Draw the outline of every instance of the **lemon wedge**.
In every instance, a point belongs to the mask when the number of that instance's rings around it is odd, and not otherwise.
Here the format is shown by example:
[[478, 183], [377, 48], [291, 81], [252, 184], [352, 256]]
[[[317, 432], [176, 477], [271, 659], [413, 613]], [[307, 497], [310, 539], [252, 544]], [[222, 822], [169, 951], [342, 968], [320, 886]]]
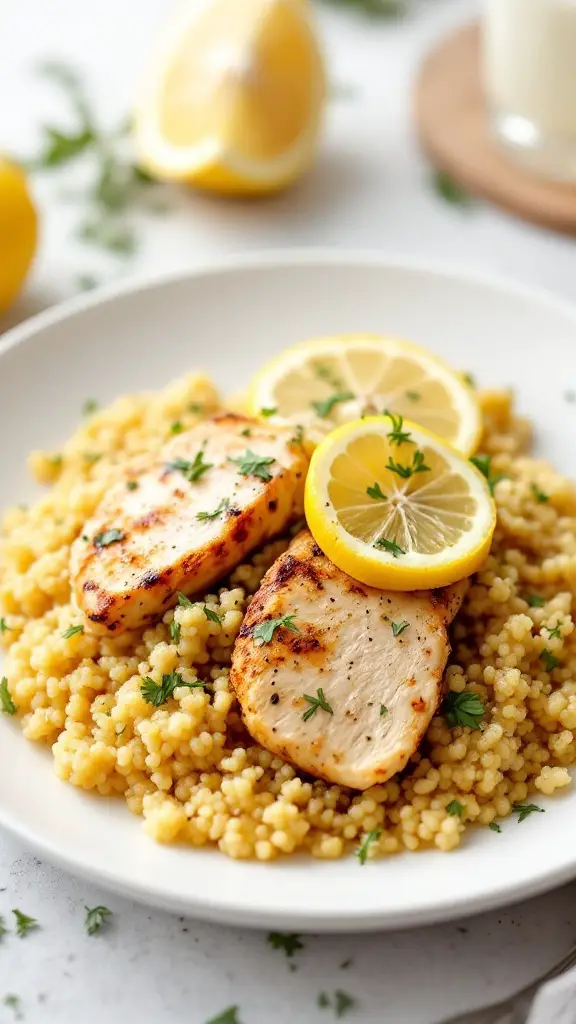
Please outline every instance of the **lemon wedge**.
[[0, 156], [0, 313], [4, 312], [11, 304], [20, 290], [34, 256], [37, 240], [37, 214], [29, 192], [25, 176], [20, 167]]
[[271, 422], [301, 424], [307, 444], [312, 447], [337, 425], [367, 415], [382, 415], [386, 409], [403, 415], [441, 436], [457, 449], [468, 455], [476, 449], [482, 430], [482, 416], [473, 389], [443, 361], [410, 342], [371, 334], [360, 334], [312, 340], [287, 349], [265, 366], [252, 381], [249, 397], [250, 410], [256, 415], [262, 410], [275, 410]]
[[299, 176], [310, 165], [316, 150], [325, 96], [324, 65], [308, 0], [187, 0], [172, 22], [145, 85], [135, 119], [135, 140], [142, 165], [153, 174], [164, 179], [186, 181], [214, 191], [237, 193], [262, 193], [280, 188]]
[[485, 478], [470, 462], [435, 435], [399, 417], [371, 417], [345, 424], [331, 432], [313, 453], [305, 489], [305, 509], [308, 526], [321, 549], [341, 569], [359, 581], [375, 587], [407, 591], [445, 586], [471, 575], [482, 564], [488, 554], [496, 522], [495, 505]]

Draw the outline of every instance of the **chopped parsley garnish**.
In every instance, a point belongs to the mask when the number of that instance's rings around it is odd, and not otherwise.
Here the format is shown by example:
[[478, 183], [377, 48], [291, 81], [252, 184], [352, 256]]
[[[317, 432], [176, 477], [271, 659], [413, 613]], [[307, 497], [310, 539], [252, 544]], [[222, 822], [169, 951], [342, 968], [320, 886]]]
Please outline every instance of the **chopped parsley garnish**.
[[444, 699], [442, 706], [444, 716], [449, 726], [453, 728], [457, 726], [468, 727], [474, 730], [480, 730], [480, 722], [485, 714], [485, 706], [480, 696], [472, 691], [464, 691], [460, 693], [449, 692]]
[[252, 432], [250, 427], [246, 427], [240, 432], [242, 436], [247, 437], [251, 437]]
[[321, 1008], [326, 1008], [330, 1006], [330, 1000], [328, 996], [325, 992], [320, 992], [317, 998], [317, 1005]]
[[294, 436], [290, 439], [290, 443], [301, 446], [303, 442], [303, 435], [304, 429], [302, 425], [299, 423], [296, 427]]
[[544, 665], [544, 667], [547, 672], [551, 672], [552, 670], [560, 665], [560, 660], [554, 655], [545, 647], [540, 654], [540, 658]]
[[393, 555], [394, 559], [407, 553], [406, 551], [396, 543], [385, 538], [381, 538], [374, 542], [374, 547], [382, 549]]
[[381, 704], [379, 713], [381, 717], [386, 715], [388, 712], [388, 707], [383, 704]]
[[216, 518], [230, 507], [230, 501], [227, 497], [222, 499], [217, 507], [211, 512], [202, 511], [196, 514], [196, 518], [201, 521], [214, 519]]
[[0, 682], [0, 707], [3, 713], [13, 715], [17, 713], [17, 708], [12, 698], [9, 690], [7, 677], [3, 677]]
[[405, 443], [414, 443], [411, 438], [411, 433], [403, 431], [403, 418], [400, 414], [396, 415], [385, 408], [383, 415], [388, 418], [389, 418], [392, 424], [392, 429], [387, 435], [390, 440], [391, 444], [399, 445]]
[[366, 835], [361, 844], [355, 852], [361, 865], [365, 864], [368, 857], [368, 852], [371, 845], [379, 840], [381, 835], [381, 828], [377, 827], [372, 830]]
[[140, 690], [146, 702], [158, 708], [169, 700], [174, 694], [175, 689], [179, 687], [196, 688], [204, 688], [204, 684], [200, 682], [189, 683], [184, 681], [178, 672], [162, 675], [162, 683], [158, 684], [148, 676], [144, 677]]
[[349, 392], [337, 392], [322, 401], [313, 401], [311, 404], [319, 418], [326, 418], [331, 415], [335, 405], [354, 399], [355, 395]]
[[220, 616], [208, 606], [204, 604], [203, 609], [204, 613], [207, 619], [221, 625], [222, 620]]
[[315, 364], [315, 370], [316, 376], [330, 384], [337, 390], [342, 389], [342, 382], [332, 371], [329, 366], [322, 364]]
[[179, 643], [181, 636], [181, 625], [174, 620], [170, 624], [169, 629], [170, 635], [175, 643]]
[[267, 937], [268, 943], [275, 949], [282, 949], [288, 958], [292, 957], [295, 952], [304, 948], [304, 944], [302, 943], [298, 934], [294, 933], [290, 933], [270, 932]]
[[193, 607], [193, 603], [186, 595], [181, 592], [177, 592], [177, 600], [179, 605], [186, 608], [190, 608]]
[[562, 619], [553, 628], [545, 626], [544, 628], [548, 631], [550, 639], [555, 638], [560, 639], [562, 635], [560, 631], [560, 627], [562, 626]]
[[311, 705], [304, 713], [302, 717], [305, 723], [312, 718], [319, 709], [321, 709], [327, 713], [333, 715], [333, 709], [327, 701], [322, 688], [318, 688], [316, 698], [307, 694], [303, 695], [304, 699]]
[[448, 203], [466, 209], [471, 207], [473, 203], [473, 199], [470, 193], [454, 180], [446, 171], [440, 170], [433, 170], [431, 180], [432, 187], [438, 196]]
[[12, 913], [14, 914], [16, 921], [16, 932], [19, 937], [25, 937], [30, 931], [39, 927], [37, 920], [23, 913], [17, 909], [13, 909]]
[[457, 799], [453, 799], [446, 807], [446, 810], [449, 815], [454, 816], [462, 817], [464, 812], [464, 808], [462, 804]]
[[138, 489], [139, 485], [137, 481], [133, 480], [129, 480], [126, 484], [126, 488], [130, 491], [134, 491], [134, 490]]
[[100, 905], [93, 908], [85, 906], [86, 914], [85, 923], [87, 934], [91, 936], [99, 932], [104, 924], [108, 923], [112, 913], [107, 907]]
[[342, 1018], [349, 1010], [355, 1006], [356, 1001], [352, 996], [341, 990], [336, 990], [334, 995], [335, 1001], [335, 1014], [337, 1018]]
[[462, 378], [467, 385], [471, 388], [476, 388], [476, 381], [473, 375], [467, 372], [462, 373]]
[[3, 998], [2, 1003], [7, 1007], [14, 1010], [16, 1020], [22, 1020], [23, 1017], [20, 1011], [20, 1007], [21, 1001], [19, 996], [15, 994], [8, 994]]
[[206, 1024], [242, 1024], [237, 1015], [239, 1011], [238, 1005], [235, 1005], [228, 1008], [216, 1017], [210, 1019]]
[[82, 410], [84, 416], [88, 416], [93, 414], [98, 408], [98, 402], [94, 399], [89, 397], [84, 403]]
[[95, 275], [89, 274], [81, 274], [76, 277], [75, 281], [78, 291], [83, 292], [91, 291], [98, 287], [99, 283], [99, 279]]
[[228, 461], [235, 463], [238, 467], [239, 474], [245, 476], [255, 476], [266, 482], [271, 480], [272, 476], [267, 467], [276, 461], [274, 457], [259, 456], [249, 449], [247, 449], [243, 456], [235, 457], [229, 457]]
[[411, 390], [407, 390], [405, 394], [407, 399], [412, 402], [416, 402], [420, 400], [421, 396], [419, 392]]
[[270, 619], [260, 623], [254, 628], [252, 634], [254, 642], [256, 646], [262, 646], [271, 642], [275, 632], [279, 628], [285, 628], [296, 633], [302, 632], [294, 623], [295, 614], [291, 614], [280, 618]]
[[399, 623], [391, 622], [392, 631], [394, 636], [396, 637], [402, 634], [410, 625], [409, 621], [405, 620]]
[[513, 806], [513, 812], [518, 814], [518, 823], [520, 823], [526, 819], [531, 813], [545, 813], [545, 810], [534, 804], [521, 804], [515, 803]]
[[171, 434], [179, 434], [184, 430], [184, 426], [180, 420], [176, 420], [171, 424], [170, 429]]
[[4, 917], [0, 916], [0, 938], [5, 935], [8, 934], [8, 930], [6, 927]]
[[260, 415], [264, 418], [268, 418], [274, 415], [278, 412], [278, 407], [265, 407], [260, 409]]
[[122, 530], [115, 528], [111, 528], [100, 533], [95, 536], [93, 541], [94, 545], [98, 550], [117, 542], [121, 542], [126, 536]]
[[369, 497], [375, 500], [387, 500], [387, 496], [383, 493], [379, 483], [375, 482], [372, 486], [367, 487], [366, 492]]
[[204, 461], [204, 449], [202, 446], [195, 456], [193, 462], [180, 458], [178, 458], [167, 464], [168, 470], [175, 470], [181, 472], [187, 481], [191, 483], [197, 482], [213, 465]]
[[62, 636], [64, 639], [68, 639], [77, 634], [84, 632], [84, 626], [80, 624], [79, 625], [71, 626], [63, 632]]
[[500, 833], [502, 832], [502, 828], [499, 824], [495, 822], [491, 822], [488, 826], [489, 829], [495, 832]]
[[488, 455], [478, 455], [470, 457], [469, 461], [480, 471], [487, 481], [490, 492], [493, 496], [496, 484], [507, 478], [505, 474], [493, 474], [491, 468], [492, 456]]
[[549, 501], [549, 495], [542, 491], [534, 481], [530, 485], [531, 492], [538, 503], [545, 503]]
[[540, 595], [536, 594], [524, 594], [524, 599], [529, 606], [530, 607], [544, 607], [546, 603], [546, 599]]
[[5, 617], [0, 617], [0, 635], [3, 635], [7, 630], [8, 632], [10, 628], [7, 624]]
[[421, 472], [430, 471], [430, 467], [425, 464], [425, 458], [424, 454], [421, 450], [417, 449], [413, 455], [412, 465], [407, 465], [401, 464], [394, 460], [390, 455], [385, 468], [395, 473], [403, 479], [408, 479], [414, 475]]

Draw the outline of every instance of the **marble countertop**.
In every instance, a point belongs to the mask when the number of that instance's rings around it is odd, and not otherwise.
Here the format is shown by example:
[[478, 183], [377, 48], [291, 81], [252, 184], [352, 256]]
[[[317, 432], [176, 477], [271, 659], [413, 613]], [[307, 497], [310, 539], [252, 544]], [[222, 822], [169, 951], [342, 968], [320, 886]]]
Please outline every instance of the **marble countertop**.
[[[21, 1017], [31, 1024], [136, 1020], [141, 1024], [203, 1024], [235, 1004], [240, 1024], [326, 1024], [335, 1013], [317, 1006], [318, 993], [342, 990], [356, 1001], [344, 1019], [360, 1024], [433, 1024], [445, 1016], [500, 997], [544, 971], [576, 938], [576, 884], [505, 911], [432, 928], [367, 936], [307, 936], [292, 960], [268, 944], [265, 934], [188, 921], [112, 896], [40, 862], [9, 837], [0, 834], [0, 912], [7, 920], [15, 907], [36, 918], [42, 926], [21, 939], [11, 934], [0, 938], [0, 1024], [16, 1020], [18, 1007], [2, 1004], [6, 995], [18, 995]], [[167, 215], [140, 217], [141, 249], [128, 264], [80, 245], [71, 238], [78, 212], [63, 175], [35, 179], [35, 189], [43, 214], [42, 246], [26, 293], [0, 325], [0, 329], [76, 292], [78, 274], [92, 274], [102, 281], [192, 265], [223, 253], [300, 246], [368, 248], [501, 275], [573, 298], [575, 261], [574, 241], [538, 230], [481, 203], [466, 213], [443, 202], [431, 188], [429, 172], [417, 149], [410, 124], [410, 89], [419, 58], [431, 41], [474, 14], [468, 0], [421, 0], [404, 21], [370, 22], [351, 9], [319, 8], [334, 89], [323, 152], [312, 174], [294, 190], [262, 203], [216, 200], [199, 195], [169, 194]], [[66, 121], [64, 101], [34, 73], [42, 58], [58, 58], [78, 64], [104, 122], [112, 124], [130, 109], [136, 76], [167, 8], [166, 0], [101, 0], [89, 8], [69, 0], [3, 0], [0, 75], [2, 149], [22, 154], [34, 151], [42, 121]], [[103, 903], [113, 911], [110, 927], [92, 938], [85, 934], [84, 907]]]

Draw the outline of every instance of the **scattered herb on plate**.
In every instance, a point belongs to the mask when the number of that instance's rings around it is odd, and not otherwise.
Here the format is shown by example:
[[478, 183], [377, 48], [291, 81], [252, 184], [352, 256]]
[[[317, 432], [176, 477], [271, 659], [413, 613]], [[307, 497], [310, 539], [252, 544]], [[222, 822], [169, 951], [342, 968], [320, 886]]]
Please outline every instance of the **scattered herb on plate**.
[[301, 941], [300, 935], [293, 933], [270, 932], [267, 937], [267, 941], [271, 945], [273, 949], [283, 950], [288, 958], [292, 957], [297, 951], [303, 949], [304, 945]]
[[129, 480], [128, 482], [127, 480], [126, 486], [129, 491], [133, 491], [137, 489], [138, 489], [139, 485], [137, 481], [133, 480]]
[[500, 825], [496, 822], [491, 822], [488, 826], [489, 829], [495, 832], [500, 833], [502, 832], [502, 829]]
[[16, 922], [16, 932], [19, 937], [25, 937], [30, 931], [39, 927], [38, 921], [35, 919], [25, 914], [18, 909], [13, 909], [12, 913], [14, 914]]
[[204, 447], [201, 447], [195, 456], [193, 462], [181, 458], [177, 458], [167, 464], [167, 469], [181, 472], [187, 481], [191, 483], [197, 482], [214, 465], [204, 461]]
[[94, 545], [97, 549], [101, 549], [110, 545], [124, 540], [125, 535], [122, 530], [116, 528], [112, 528], [101, 532], [94, 537]]
[[318, 688], [316, 697], [305, 694], [302, 697], [311, 705], [304, 713], [302, 717], [304, 722], [308, 722], [316, 713], [320, 709], [331, 715], [333, 714], [333, 709], [326, 699], [322, 688]]
[[93, 908], [85, 907], [86, 912], [85, 923], [87, 934], [91, 936], [99, 932], [104, 924], [108, 924], [113, 913], [107, 907], [100, 905]]
[[549, 500], [549, 495], [542, 491], [534, 481], [530, 485], [531, 492], [538, 503], [547, 503]]
[[242, 1024], [238, 1016], [239, 1008], [237, 1004], [228, 1008], [216, 1017], [210, 1019], [206, 1024]]
[[521, 804], [515, 803], [513, 806], [513, 812], [518, 814], [518, 823], [520, 823], [533, 813], [545, 813], [545, 810], [534, 804]]
[[179, 643], [181, 638], [181, 625], [177, 622], [174, 619], [170, 624], [169, 630], [171, 637], [175, 643]]
[[10, 628], [7, 624], [5, 617], [0, 617], [0, 635], [2, 635], [6, 632], [10, 630]]
[[442, 703], [442, 710], [448, 725], [452, 728], [457, 726], [466, 727], [476, 730], [481, 729], [480, 722], [485, 714], [485, 706], [480, 696], [472, 691], [464, 691], [459, 693], [449, 692]]
[[264, 418], [269, 418], [275, 415], [278, 411], [278, 407], [265, 407], [260, 409], [260, 416]]
[[193, 607], [193, 603], [186, 595], [181, 592], [177, 592], [177, 600], [179, 605], [186, 608], [190, 608]]
[[377, 827], [369, 832], [364, 838], [361, 844], [355, 852], [361, 865], [365, 864], [368, 857], [368, 852], [372, 844], [378, 841], [381, 835], [381, 828]]
[[235, 457], [229, 457], [228, 461], [235, 463], [238, 467], [238, 474], [245, 476], [255, 476], [266, 482], [271, 480], [272, 476], [267, 467], [271, 465], [276, 461], [274, 457], [259, 456], [249, 449], [247, 449], [243, 456]]
[[217, 613], [207, 605], [204, 605], [203, 608], [204, 613], [207, 619], [221, 625], [222, 620], [219, 614]]
[[9, 690], [7, 677], [3, 677], [0, 681], [0, 707], [3, 713], [13, 715], [17, 713], [17, 708], [12, 698]]
[[380, 708], [379, 715], [382, 717], [386, 715], [388, 713], [388, 709], [386, 705], [382, 704], [381, 703]]
[[368, 496], [374, 500], [387, 500], [387, 496], [383, 492], [379, 483], [376, 482], [372, 485], [367, 487], [366, 492]]
[[411, 433], [403, 430], [403, 417], [399, 414], [395, 414], [386, 408], [382, 414], [391, 421], [392, 429], [387, 435], [391, 443], [399, 446], [400, 444], [407, 443], [413, 444]]
[[470, 457], [469, 461], [480, 471], [487, 481], [490, 492], [493, 496], [496, 484], [507, 478], [505, 474], [493, 474], [491, 468], [492, 456], [486, 455], [478, 455]]
[[204, 684], [198, 681], [191, 683], [185, 682], [182, 677], [178, 672], [174, 672], [167, 674], [163, 674], [161, 684], [157, 684], [149, 675], [144, 678], [140, 688], [144, 700], [155, 707], [159, 707], [173, 697], [175, 689], [179, 687], [185, 687], [191, 689], [196, 688], [200, 688], [204, 689]]
[[401, 635], [410, 625], [409, 621], [405, 620], [399, 623], [391, 622], [392, 630], [394, 637]]
[[62, 637], [65, 639], [69, 639], [75, 635], [84, 632], [84, 626], [80, 624], [71, 626], [62, 633]]
[[322, 401], [313, 401], [311, 404], [317, 414], [321, 418], [326, 418], [331, 415], [334, 407], [338, 404], [354, 399], [355, 395], [351, 392], [337, 392], [326, 399]]
[[230, 508], [230, 501], [226, 496], [220, 502], [216, 508], [212, 512], [202, 511], [196, 514], [196, 518], [201, 521], [214, 519]]
[[382, 549], [393, 555], [394, 559], [400, 557], [398, 556], [406, 554], [405, 550], [396, 543], [385, 538], [381, 538], [374, 542], [374, 547]]
[[524, 599], [529, 606], [530, 607], [544, 607], [546, 603], [546, 599], [540, 595], [536, 594], [524, 594]]
[[98, 402], [92, 398], [88, 398], [84, 403], [82, 409], [82, 414], [85, 416], [89, 416], [93, 414], [98, 408]]
[[542, 660], [544, 667], [547, 672], [550, 672], [560, 665], [560, 660], [545, 647], [540, 654], [540, 659]]
[[262, 646], [271, 642], [277, 629], [284, 628], [296, 633], [302, 632], [294, 623], [295, 614], [290, 614], [280, 618], [270, 619], [260, 623], [253, 629], [252, 634], [253, 639], [256, 646]]
[[8, 934], [8, 929], [6, 928], [5, 921], [4, 917], [0, 916], [0, 938], [5, 935]]
[[562, 635], [559, 628], [563, 625], [562, 620], [561, 620], [553, 627], [543, 627], [547, 630], [550, 639], [555, 638], [560, 639]]
[[453, 179], [447, 172], [437, 169], [432, 172], [431, 181], [432, 187], [438, 196], [448, 203], [459, 207], [469, 209], [473, 204], [474, 200], [470, 193]]
[[460, 801], [454, 799], [446, 806], [446, 810], [449, 815], [454, 816], [462, 817], [464, 812], [464, 808]]

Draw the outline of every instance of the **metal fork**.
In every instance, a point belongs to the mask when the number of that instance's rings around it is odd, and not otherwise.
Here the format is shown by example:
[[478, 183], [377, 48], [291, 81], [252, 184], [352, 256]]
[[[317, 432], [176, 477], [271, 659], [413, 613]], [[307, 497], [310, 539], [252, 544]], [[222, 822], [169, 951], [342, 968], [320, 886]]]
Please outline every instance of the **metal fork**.
[[568, 953], [545, 974], [540, 977], [534, 982], [517, 992], [508, 998], [484, 1008], [442, 1020], [439, 1024], [526, 1024], [529, 1014], [538, 991], [543, 984], [559, 976], [572, 967], [576, 965], [576, 946], [573, 946]]

